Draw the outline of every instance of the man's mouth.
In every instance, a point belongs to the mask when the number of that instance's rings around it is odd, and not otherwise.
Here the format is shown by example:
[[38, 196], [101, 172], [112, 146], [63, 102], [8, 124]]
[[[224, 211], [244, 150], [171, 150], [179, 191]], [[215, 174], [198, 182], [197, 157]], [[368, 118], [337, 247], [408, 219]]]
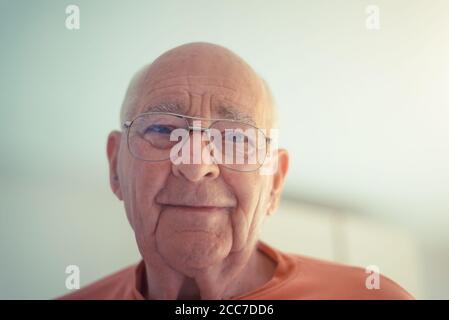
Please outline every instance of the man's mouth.
[[192, 212], [201, 212], [206, 213], [211, 212], [209, 213], [218, 212], [229, 212], [231, 208], [229, 207], [218, 206], [212, 205], [195, 205], [173, 204], [162, 204], [162, 206], [168, 209], [183, 210], [181, 211]]

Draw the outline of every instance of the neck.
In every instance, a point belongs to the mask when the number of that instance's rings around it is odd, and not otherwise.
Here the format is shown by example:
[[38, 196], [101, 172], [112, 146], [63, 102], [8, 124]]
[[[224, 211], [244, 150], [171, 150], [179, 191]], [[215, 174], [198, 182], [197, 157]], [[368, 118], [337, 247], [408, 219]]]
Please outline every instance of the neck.
[[[214, 266], [199, 270], [193, 273], [189, 272], [189, 276], [174, 270], [168, 266], [155, 268], [155, 266], [145, 260], [146, 272], [146, 287], [144, 291], [147, 299], [195, 300], [204, 299], [228, 299], [239, 296], [254, 290], [262, 286], [272, 278], [276, 267], [276, 263], [264, 253], [254, 246], [246, 254], [242, 253], [232, 254], [219, 266]], [[247, 255], [247, 259], [242, 258]]]

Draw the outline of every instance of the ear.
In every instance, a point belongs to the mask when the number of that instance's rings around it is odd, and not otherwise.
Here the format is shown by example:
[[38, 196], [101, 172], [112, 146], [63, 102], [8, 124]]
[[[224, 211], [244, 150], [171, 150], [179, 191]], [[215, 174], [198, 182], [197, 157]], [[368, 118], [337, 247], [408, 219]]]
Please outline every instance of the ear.
[[277, 163], [278, 163], [277, 171], [274, 174], [272, 180], [272, 187], [270, 195], [270, 203], [267, 214], [270, 216], [275, 212], [278, 206], [283, 188], [286, 175], [288, 171], [289, 163], [289, 156], [287, 150], [283, 149], [276, 150]]
[[119, 200], [123, 200], [122, 194], [120, 186], [120, 181], [118, 171], [118, 157], [120, 148], [121, 138], [121, 132], [117, 131], [113, 131], [108, 135], [107, 144], [107, 154], [109, 165], [109, 169], [110, 185], [113, 192], [118, 198]]

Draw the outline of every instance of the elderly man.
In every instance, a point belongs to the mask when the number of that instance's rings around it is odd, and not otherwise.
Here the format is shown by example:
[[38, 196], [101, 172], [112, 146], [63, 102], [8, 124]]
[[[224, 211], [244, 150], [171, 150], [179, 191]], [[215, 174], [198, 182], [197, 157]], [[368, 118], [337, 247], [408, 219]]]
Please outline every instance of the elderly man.
[[[142, 261], [70, 294], [62, 299], [405, 299], [412, 298], [407, 292], [388, 278], [380, 276], [380, 289], [367, 288], [365, 270], [302, 256], [283, 253], [258, 240], [259, 231], [265, 219], [276, 210], [289, 164], [287, 151], [276, 148], [273, 132], [276, 127], [276, 110], [267, 85], [240, 57], [222, 46], [205, 43], [190, 43], [168, 51], [137, 73], [129, 85], [121, 112], [122, 131], [110, 132], [107, 143], [111, 188], [117, 198], [123, 201], [130, 224], [134, 231]], [[187, 161], [180, 161], [180, 153], [187, 154]], [[258, 156], [251, 161], [249, 154]]]

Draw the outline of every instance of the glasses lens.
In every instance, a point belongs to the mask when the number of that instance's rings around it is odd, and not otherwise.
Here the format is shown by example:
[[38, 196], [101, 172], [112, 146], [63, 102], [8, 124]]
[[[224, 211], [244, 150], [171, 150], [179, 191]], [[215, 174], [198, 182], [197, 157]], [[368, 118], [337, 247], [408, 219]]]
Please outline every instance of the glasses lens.
[[234, 170], [241, 171], [253, 171], [258, 169], [264, 163], [267, 151], [266, 137], [263, 131], [249, 124], [231, 121], [218, 121], [213, 123], [209, 131], [210, 136], [213, 146], [213, 157], [217, 163]]
[[184, 118], [166, 114], [145, 114], [140, 116], [133, 121], [128, 134], [128, 143], [130, 151], [134, 156], [142, 160], [157, 161], [169, 159], [170, 155], [170, 149], [180, 141], [183, 135], [187, 134], [188, 124]]

